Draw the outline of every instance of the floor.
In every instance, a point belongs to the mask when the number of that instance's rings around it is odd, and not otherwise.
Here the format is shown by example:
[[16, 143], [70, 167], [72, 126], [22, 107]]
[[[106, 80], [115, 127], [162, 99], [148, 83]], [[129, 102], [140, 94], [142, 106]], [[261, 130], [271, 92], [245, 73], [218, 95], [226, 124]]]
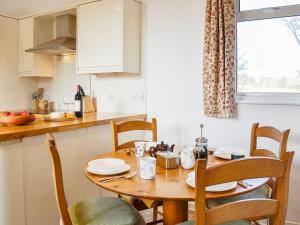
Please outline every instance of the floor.
[[[140, 212], [145, 220], [147, 222], [145, 223], [150, 222], [152, 221], [152, 217], [153, 213], [152, 215], [153, 210], [151, 209], [146, 210], [140, 211]], [[189, 210], [189, 220], [193, 220], [194, 218], [194, 210]], [[160, 215], [159, 214], [158, 219], [162, 219], [162, 216]], [[159, 223], [156, 225], [163, 225], [163, 223]], [[159, 209], [160, 212], [163, 210]]]

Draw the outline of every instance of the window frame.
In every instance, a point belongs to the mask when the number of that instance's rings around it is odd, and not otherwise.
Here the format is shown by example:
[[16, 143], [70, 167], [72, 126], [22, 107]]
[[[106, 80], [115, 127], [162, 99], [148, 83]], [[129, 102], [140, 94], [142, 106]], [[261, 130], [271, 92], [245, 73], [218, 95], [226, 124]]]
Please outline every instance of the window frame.
[[[237, 104], [251, 104], [274, 105], [300, 105], [300, 93], [287, 93], [281, 92], [276, 93], [272, 92], [247, 92], [245, 93], [241, 92], [237, 92], [238, 82], [237, 57], [237, 30], [235, 36], [235, 75], [235, 96]], [[279, 18], [284, 17], [300, 16], [300, 4], [285, 6], [257, 9], [240, 11], [240, 0], [235, 0], [236, 15], [236, 19], [235, 24], [237, 29], [237, 23], [241, 22], [250, 21]]]

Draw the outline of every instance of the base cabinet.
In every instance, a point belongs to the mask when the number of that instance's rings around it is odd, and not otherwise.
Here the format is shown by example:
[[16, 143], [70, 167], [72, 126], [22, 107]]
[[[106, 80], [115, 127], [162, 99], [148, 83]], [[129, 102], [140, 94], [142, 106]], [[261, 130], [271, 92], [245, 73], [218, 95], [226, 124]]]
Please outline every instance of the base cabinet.
[[[52, 175], [51, 160], [47, 149], [45, 145], [45, 136], [43, 135], [5, 143], [0, 143], [0, 159], [1, 163], [0, 178], [0, 225], [50, 225], [59, 224], [59, 214], [56, 202], [55, 193]], [[86, 178], [83, 171], [83, 165], [93, 158], [95, 155], [111, 151], [112, 145], [111, 129], [110, 125], [104, 125], [58, 133], [54, 133], [57, 143], [62, 165], [65, 192], [69, 206], [76, 202], [100, 196], [115, 195], [98, 187]], [[144, 139], [145, 132], [138, 131], [135, 133], [121, 138], [140, 140]]]

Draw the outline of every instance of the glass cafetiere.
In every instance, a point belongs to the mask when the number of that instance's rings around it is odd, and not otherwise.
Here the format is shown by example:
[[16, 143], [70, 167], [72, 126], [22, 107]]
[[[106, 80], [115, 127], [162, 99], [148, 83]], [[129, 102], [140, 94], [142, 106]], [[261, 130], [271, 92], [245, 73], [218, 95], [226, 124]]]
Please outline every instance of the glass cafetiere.
[[194, 148], [195, 159], [205, 159], [207, 162], [208, 156], [208, 139], [205, 137], [203, 137], [203, 129], [204, 125], [202, 124], [200, 125], [201, 131], [201, 137], [196, 138], [195, 143], [195, 150]]

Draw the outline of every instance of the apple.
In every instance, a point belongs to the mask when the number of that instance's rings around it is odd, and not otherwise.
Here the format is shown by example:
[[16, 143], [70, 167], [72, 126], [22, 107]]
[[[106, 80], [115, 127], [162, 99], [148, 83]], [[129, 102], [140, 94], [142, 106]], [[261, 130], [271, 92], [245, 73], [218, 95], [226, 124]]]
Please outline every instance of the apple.
[[11, 116], [18, 116], [18, 113], [16, 112], [12, 112], [8, 115]]
[[29, 116], [31, 114], [26, 111], [24, 111], [19, 113], [21, 117], [22, 116]]
[[10, 116], [11, 113], [9, 112], [4, 112], [3, 111], [2, 116]]

